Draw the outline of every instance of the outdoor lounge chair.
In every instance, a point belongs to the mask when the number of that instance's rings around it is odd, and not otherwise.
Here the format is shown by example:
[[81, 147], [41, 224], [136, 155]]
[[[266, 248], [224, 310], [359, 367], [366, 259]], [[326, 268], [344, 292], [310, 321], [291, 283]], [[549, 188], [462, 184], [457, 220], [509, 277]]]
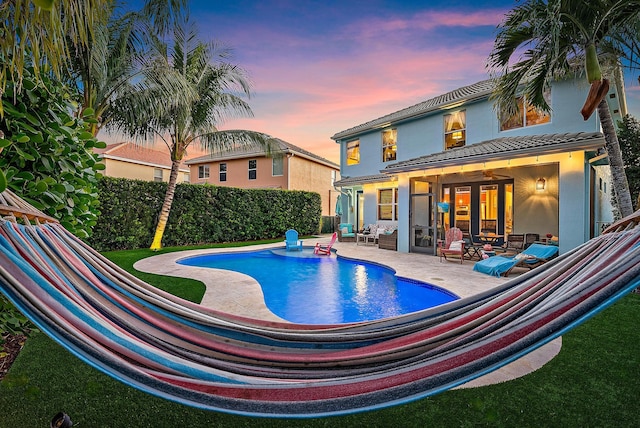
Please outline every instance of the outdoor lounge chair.
[[286, 251], [298, 250], [302, 251], [303, 247], [303, 241], [298, 239], [298, 233], [295, 229], [290, 229], [285, 232], [285, 243]]
[[329, 243], [325, 245], [318, 243], [317, 242], [314, 248], [314, 254], [329, 255], [331, 254], [331, 249], [335, 242], [337, 238], [337, 234], [338, 233], [334, 232]]
[[465, 251], [464, 246], [463, 233], [458, 227], [453, 227], [446, 231], [445, 235], [445, 239], [444, 243], [441, 242], [442, 247], [440, 249], [440, 261], [442, 261], [442, 258], [447, 259], [447, 255], [459, 255], [460, 259], [460, 263], [463, 263]]
[[513, 256], [500, 256], [490, 257], [480, 261], [475, 264], [473, 270], [498, 277], [503, 276], [508, 276], [512, 269], [517, 266], [531, 269], [539, 266], [557, 255], [558, 251], [558, 246], [546, 245], [534, 243], [520, 253]]

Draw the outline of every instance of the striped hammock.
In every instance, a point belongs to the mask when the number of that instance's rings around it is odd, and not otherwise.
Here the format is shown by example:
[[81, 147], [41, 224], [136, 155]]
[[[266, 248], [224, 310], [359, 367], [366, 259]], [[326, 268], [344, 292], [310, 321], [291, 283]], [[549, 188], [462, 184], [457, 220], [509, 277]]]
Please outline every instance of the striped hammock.
[[[54, 222], [35, 216], [36, 224], [19, 224], [13, 217], [0, 222], [0, 290], [41, 329], [77, 357], [122, 382], [146, 392], [195, 407], [238, 414], [278, 417], [311, 417], [351, 413], [408, 402], [455, 387], [504, 366], [570, 330], [639, 285], [640, 279], [640, 230], [637, 216], [623, 221], [600, 236], [534, 270], [483, 293], [426, 310], [382, 320], [341, 325], [304, 325], [262, 321], [221, 313], [181, 299], [154, 288], [122, 270]], [[11, 194], [6, 191], [0, 198], [0, 210], [22, 218], [31, 209], [10, 204]]]

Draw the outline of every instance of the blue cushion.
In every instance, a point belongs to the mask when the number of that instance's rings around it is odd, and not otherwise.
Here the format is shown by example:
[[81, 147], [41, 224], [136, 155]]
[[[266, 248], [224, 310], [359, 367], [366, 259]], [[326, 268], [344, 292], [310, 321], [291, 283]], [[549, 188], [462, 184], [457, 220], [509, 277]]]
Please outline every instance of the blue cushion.
[[[353, 233], [352, 224], [348, 223], [341, 223], [339, 224], [339, 228], [342, 232], [342, 229], [346, 227], [348, 230], [347, 234], [348, 233]], [[346, 236], [343, 232], [342, 236]], [[353, 236], [352, 234], [351, 236]]]
[[533, 256], [534, 258], [530, 260], [524, 259], [525, 263], [535, 264], [541, 259], [546, 260], [554, 256], [558, 253], [558, 247], [556, 246], [538, 244], [534, 243], [516, 257], [497, 256], [482, 260], [475, 264], [473, 270], [498, 277], [502, 274], [510, 269], [520, 261], [520, 257], [525, 256]]
[[493, 256], [479, 261], [474, 265], [473, 270], [493, 276], [500, 277], [502, 273], [506, 272], [514, 266], [518, 261], [511, 257], [499, 256]]

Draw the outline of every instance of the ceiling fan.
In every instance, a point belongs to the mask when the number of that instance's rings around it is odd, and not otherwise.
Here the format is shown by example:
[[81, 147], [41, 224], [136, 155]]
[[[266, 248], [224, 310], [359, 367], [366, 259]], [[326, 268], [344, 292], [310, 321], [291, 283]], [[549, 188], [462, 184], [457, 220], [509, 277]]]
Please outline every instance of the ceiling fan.
[[507, 175], [496, 174], [493, 170], [484, 170], [483, 169], [482, 174], [484, 180], [498, 180], [511, 178], [513, 178]]

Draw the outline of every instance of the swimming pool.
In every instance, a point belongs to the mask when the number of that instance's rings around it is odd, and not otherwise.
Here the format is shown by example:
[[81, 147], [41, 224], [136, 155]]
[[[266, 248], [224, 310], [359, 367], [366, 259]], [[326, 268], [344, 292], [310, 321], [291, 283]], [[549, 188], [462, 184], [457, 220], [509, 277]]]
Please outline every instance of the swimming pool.
[[203, 255], [190, 257], [179, 260], [179, 264], [237, 271], [253, 277], [261, 286], [267, 307], [275, 314], [289, 322], [312, 324], [333, 324], [380, 319], [417, 311], [459, 299], [455, 294], [434, 285], [395, 276], [393, 270], [383, 266], [358, 260], [313, 255], [311, 248], [298, 252], [287, 252], [282, 249]]

